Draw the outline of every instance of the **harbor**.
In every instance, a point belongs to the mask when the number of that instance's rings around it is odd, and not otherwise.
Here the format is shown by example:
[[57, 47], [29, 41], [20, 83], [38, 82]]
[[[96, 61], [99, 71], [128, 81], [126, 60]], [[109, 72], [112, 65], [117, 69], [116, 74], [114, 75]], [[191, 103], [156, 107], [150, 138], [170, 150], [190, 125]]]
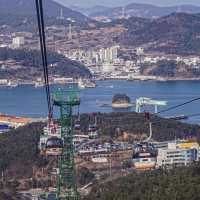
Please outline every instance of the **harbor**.
[[[169, 103], [164, 108], [168, 109], [167, 108], [189, 100], [198, 96], [199, 90], [198, 92], [199, 81], [189, 81], [191, 82], [183, 81], [164, 82], [150, 81], [128, 81], [122, 80], [118, 81], [110, 80], [106, 80], [102, 81], [96, 81], [96, 88], [90, 88], [80, 89], [80, 93], [82, 101], [79, 109], [81, 113], [103, 112], [107, 113], [116, 111], [111, 107], [113, 95], [120, 93], [124, 93], [130, 97], [132, 103], [136, 102], [136, 99], [140, 97], [145, 97], [161, 101], [166, 101]], [[37, 118], [45, 118], [47, 113], [45, 104], [45, 100], [44, 87], [39, 87], [35, 88], [34, 85], [22, 85], [17, 87], [8, 89], [4, 87], [0, 88], [0, 97], [1, 103], [0, 108], [0, 112], [5, 114], [24, 117]], [[184, 106], [182, 110], [178, 109], [171, 111], [167, 112], [164, 116], [168, 117], [177, 116], [181, 116], [196, 113], [196, 107], [198, 106], [198, 102], [194, 102], [189, 106]], [[199, 118], [198, 116], [187, 120], [186, 122], [198, 123]], [[56, 87], [67, 88], [67, 84], [63, 84], [59, 85], [52, 85], [52, 91], [54, 91]], [[135, 111], [135, 105], [131, 106], [133, 107], [128, 108], [128, 111]], [[151, 106], [146, 108], [154, 113], [154, 108]], [[158, 111], [162, 109], [164, 107], [159, 107]], [[23, 104], [25, 98], [27, 103]]]

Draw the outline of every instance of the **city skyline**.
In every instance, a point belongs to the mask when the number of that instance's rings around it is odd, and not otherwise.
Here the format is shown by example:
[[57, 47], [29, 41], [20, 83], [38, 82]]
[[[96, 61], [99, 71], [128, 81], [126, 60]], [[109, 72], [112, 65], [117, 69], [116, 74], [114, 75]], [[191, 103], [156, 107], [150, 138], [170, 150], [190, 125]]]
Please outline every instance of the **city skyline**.
[[200, 6], [200, 1], [198, 0], [181, 0], [183, 1], [177, 0], [163, 0], [162, 2], [159, 0], [123, 0], [114, 0], [116, 1], [110, 0], [73, 0], [73, 2], [70, 0], [54, 0], [66, 6], [70, 6], [73, 5], [83, 7], [90, 7], [98, 5], [109, 6], [113, 7], [117, 6], [121, 6], [126, 5], [130, 3], [140, 3], [151, 4], [159, 6], [169, 6], [176, 5], [189, 4], [196, 5]]

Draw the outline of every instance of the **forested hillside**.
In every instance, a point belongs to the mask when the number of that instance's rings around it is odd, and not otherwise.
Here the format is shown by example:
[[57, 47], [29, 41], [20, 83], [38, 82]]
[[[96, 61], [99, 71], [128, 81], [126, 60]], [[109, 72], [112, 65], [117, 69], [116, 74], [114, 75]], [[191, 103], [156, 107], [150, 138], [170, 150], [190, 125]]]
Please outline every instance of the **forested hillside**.
[[[30, 167], [33, 163], [38, 166], [46, 164], [44, 159], [40, 158], [38, 148], [39, 136], [42, 132], [44, 124], [40, 123], [35, 123], [12, 131], [6, 134], [0, 135], [0, 171], [5, 170], [8, 172], [11, 170], [13, 176], [20, 176], [29, 175], [32, 173], [32, 169]], [[96, 115], [97, 117], [98, 125], [100, 129], [100, 137], [105, 137], [116, 138], [120, 136], [124, 131], [136, 136], [147, 135], [149, 134], [148, 122], [144, 118], [144, 114], [130, 113], [120, 113], [100, 114], [100, 113]], [[164, 119], [152, 116], [153, 128], [153, 138], [159, 141], [166, 140], [170, 140], [175, 138], [181, 138], [200, 137], [200, 127], [197, 125], [191, 125], [185, 124], [171, 120]], [[83, 132], [87, 130], [88, 126], [92, 123], [94, 118], [89, 114], [81, 115], [81, 126]]]
[[200, 199], [200, 167], [199, 163], [187, 168], [180, 168], [172, 170], [167, 171], [163, 170], [163, 171], [146, 172], [134, 173], [126, 177], [120, 178], [117, 180], [94, 186], [92, 192], [83, 200], [196, 200]]
[[[0, 78], [11, 78], [29, 79], [27, 80], [37, 77], [41, 77], [43, 72], [42, 65], [42, 61], [40, 52], [35, 50], [19, 49], [15, 50], [6, 48], [0, 48], [0, 61], [4, 61], [0, 65]], [[59, 54], [53, 52], [49, 52], [48, 54], [49, 74], [52, 75], [56, 75], [70, 77], [81, 77], [79, 76], [85, 77], [83, 76], [87, 77], [91, 76], [89, 71], [84, 65], [79, 63], [75, 61], [70, 60], [67, 58]], [[18, 67], [14, 68], [12, 67], [14, 66], [8, 67], [2, 67], [10, 60], [14, 60], [15, 63], [16, 61]]]
[[[200, 32], [200, 15], [198, 14], [173, 13], [167, 16], [152, 20], [146, 21], [143, 20], [141, 25], [137, 27], [135, 22], [135, 18], [131, 18], [127, 20], [128, 22], [124, 23], [124, 25], [128, 30], [121, 37], [117, 39], [118, 42], [126, 45], [130, 45], [135, 46], [142, 45], [146, 50], [163, 52], [170, 54], [180, 54], [184, 55], [193, 54], [200, 54], [200, 36], [199, 38]], [[132, 24], [128, 21], [133, 21]]]

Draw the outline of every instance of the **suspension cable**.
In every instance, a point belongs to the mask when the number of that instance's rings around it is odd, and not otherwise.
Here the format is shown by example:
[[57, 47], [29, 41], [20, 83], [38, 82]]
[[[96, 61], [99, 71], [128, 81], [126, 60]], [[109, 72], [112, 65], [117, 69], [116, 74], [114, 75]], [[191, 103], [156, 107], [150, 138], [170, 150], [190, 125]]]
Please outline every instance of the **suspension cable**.
[[44, 24], [44, 20], [43, 9], [42, 0], [35, 0], [36, 6], [37, 15], [38, 27], [39, 31], [40, 45], [42, 57], [43, 72], [45, 84], [46, 95], [48, 107], [48, 117], [50, 121], [52, 118], [53, 111], [52, 107], [50, 91], [49, 80], [48, 68], [47, 55], [46, 44], [45, 35]]
[[179, 104], [175, 106], [173, 106], [169, 108], [159, 111], [157, 114], [160, 114], [168, 111], [173, 110], [175, 109], [183, 106], [191, 103], [196, 101], [200, 100], [200, 96], [199, 98], [196, 98], [189, 101], [185, 102], [181, 104]]

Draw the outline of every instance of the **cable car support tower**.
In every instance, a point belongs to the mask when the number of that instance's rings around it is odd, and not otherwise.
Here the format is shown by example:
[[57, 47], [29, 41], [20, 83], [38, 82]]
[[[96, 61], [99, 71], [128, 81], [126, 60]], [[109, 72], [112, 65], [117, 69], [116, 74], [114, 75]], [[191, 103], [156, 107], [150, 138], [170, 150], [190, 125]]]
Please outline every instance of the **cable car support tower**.
[[57, 106], [60, 110], [60, 117], [59, 121], [61, 128], [61, 138], [64, 144], [61, 155], [59, 156], [58, 171], [57, 176], [56, 191], [56, 195], [58, 200], [79, 200], [79, 197], [77, 189], [75, 171], [74, 153], [73, 138], [73, 108], [80, 105], [79, 91], [71, 88], [66, 91], [59, 89], [51, 96], [49, 82], [48, 66], [46, 45], [45, 36], [44, 20], [43, 7], [43, 0], [35, 0], [36, 6], [38, 25], [39, 34], [43, 68], [47, 101], [48, 105], [48, 122], [50, 123], [53, 119], [53, 106]]
[[73, 120], [72, 116], [73, 112], [73, 107], [81, 105], [80, 104], [80, 100], [78, 91], [72, 89], [67, 91], [58, 90], [58, 91], [54, 93], [53, 98], [53, 104], [58, 107], [59, 107], [60, 111], [61, 138], [62, 138], [64, 142], [64, 146], [62, 155], [60, 156], [59, 165], [59, 172], [57, 178], [57, 198], [60, 200], [78, 200], [79, 198], [77, 190], [75, 171], [74, 155], [73, 136]]

